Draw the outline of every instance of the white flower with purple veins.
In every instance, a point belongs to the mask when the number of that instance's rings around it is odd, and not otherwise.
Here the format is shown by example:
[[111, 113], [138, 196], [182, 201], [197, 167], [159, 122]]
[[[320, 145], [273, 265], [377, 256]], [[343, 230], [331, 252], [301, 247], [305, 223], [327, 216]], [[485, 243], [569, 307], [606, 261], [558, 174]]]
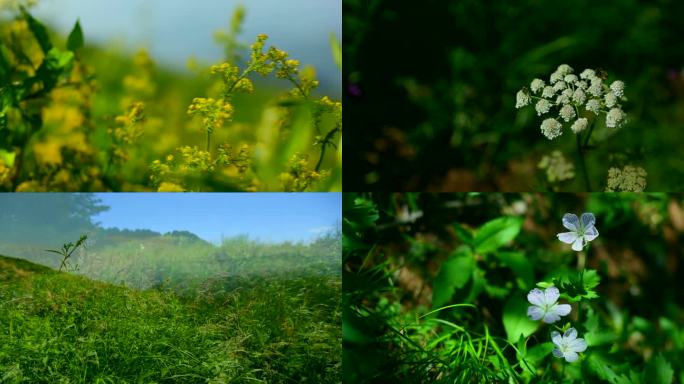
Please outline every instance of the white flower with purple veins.
[[579, 357], [578, 352], [584, 352], [587, 348], [587, 344], [585, 340], [581, 338], [577, 338], [577, 331], [573, 328], [569, 328], [562, 336], [558, 331], [553, 331], [551, 334], [552, 341], [556, 347], [552, 352], [555, 357], [561, 358], [565, 358], [566, 361], [571, 363], [577, 361]]
[[528, 307], [527, 316], [532, 320], [538, 320], [542, 319], [544, 323], [551, 324], [561, 319], [561, 316], [565, 316], [569, 314], [571, 310], [571, 306], [567, 304], [558, 304], [557, 302], [560, 295], [559, 290], [555, 287], [550, 287], [542, 291], [537, 288], [532, 289], [527, 296], [528, 300], [532, 305]]
[[564, 232], [557, 235], [560, 241], [567, 244], [572, 244], [572, 249], [575, 251], [581, 251], [587, 244], [598, 236], [598, 232], [595, 226], [595, 216], [591, 213], [583, 213], [580, 220], [575, 214], [566, 213], [562, 219], [563, 226], [572, 232]]

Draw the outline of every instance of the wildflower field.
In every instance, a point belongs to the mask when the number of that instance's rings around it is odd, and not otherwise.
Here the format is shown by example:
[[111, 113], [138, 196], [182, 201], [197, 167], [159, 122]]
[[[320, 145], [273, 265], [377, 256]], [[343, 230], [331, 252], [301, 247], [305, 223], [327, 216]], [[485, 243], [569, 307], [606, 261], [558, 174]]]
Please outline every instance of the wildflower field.
[[[242, 6], [226, 17], [227, 29], [216, 32], [216, 51], [225, 52], [222, 62], [204, 63], [188, 58], [189, 71], [181, 72], [156, 63], [145, 49], [133, 55], [89, 43], [88, 33], [76, 19], [69, 35], [56, 34], [25, 7], [37, 2], [4, 1], [0, 5], [0, 191], [293, 191], [341, 191], [341, 151], [342, 105], [335, 94], [328, 93], [336, 87], [317, 80], [316, 69], [272, 44], [266, 35], [242, 36], [242, 26], [250, 8]], [[320, 38], [330, 42], [330, 49], [320, 54], [335, 57], [341, 69], [340, 42], [331, 31]], [[188, 20], [188, 28], [202, 20]]]
[[684, 195], [651, 193], [592, 194], [510, 193], [396, 194], [380, 193], [366, 194], [345, 193], [343, 218], [343, 381], [361, 383], [483, 383], [487, 382], [538, 383], [560, 382], [657, 383], [684, 382], [684, 297], [682, 293], [682, 247], [684, 236]]
[[349, 107], [344, 117], [357, 129], [345, 133], [348, 170], [356, 176], [347, 180], [349, 190], [420, 191], [681, 191], [684, 187], [684, 156], [680, 149], [684, 136], [684, 63], [682, 59], [684, 27], [678, 20], [684, 12], [682, 1], [595, 1], [583, 0], [554, 3], [530, 0], [512, 2], [467, 0], [455, 2], [427, 0], [420, 7], [383, 0], [370, 1], [345, 0], [344, 98]]

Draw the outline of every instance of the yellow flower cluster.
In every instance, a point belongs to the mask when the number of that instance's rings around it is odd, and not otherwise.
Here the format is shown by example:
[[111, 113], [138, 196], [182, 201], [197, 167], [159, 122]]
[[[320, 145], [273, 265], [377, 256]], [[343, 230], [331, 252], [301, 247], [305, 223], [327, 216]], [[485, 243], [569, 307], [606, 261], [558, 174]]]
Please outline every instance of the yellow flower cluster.
[[212, 133], [223, 126], [228, 121], [232, 120], [234, 110], [232, 105], [230, 103], [210, 98], [195, 98], [188, 109], [188, 114], [192, 116], [199, 115], [202, 119], [202, 124], [208, 133]]
[[289, 172], [280, 174], [280, 180], [284, 192], [302, 192], [310, 188], [315, 183], [327, 176], [325, 172], [320, 173], [309, 169], [309, 159], [307, 155], [303, 154], [296, 154], [291, 158], [288, 166]]

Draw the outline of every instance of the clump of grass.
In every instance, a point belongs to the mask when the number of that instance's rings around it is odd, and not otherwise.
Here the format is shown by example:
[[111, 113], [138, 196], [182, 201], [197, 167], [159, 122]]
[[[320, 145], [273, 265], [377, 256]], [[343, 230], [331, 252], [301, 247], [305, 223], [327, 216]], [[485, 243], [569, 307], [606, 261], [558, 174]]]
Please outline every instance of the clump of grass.
[[264, 280], [250, 288], [218, 292], [209, 290], [197, 296], [181, 297], [169, 291], [154, 290], [138, 291], [61, 273], [23, 261], [0, 257], [0, 383], [55, 383], [59, 382], [88, 383], [175, 383], [298, 382], [334, 383], [341, 382], [341, 323], [340, 302], [341, 281], [339, 277], [315, 277], [292, 280]]

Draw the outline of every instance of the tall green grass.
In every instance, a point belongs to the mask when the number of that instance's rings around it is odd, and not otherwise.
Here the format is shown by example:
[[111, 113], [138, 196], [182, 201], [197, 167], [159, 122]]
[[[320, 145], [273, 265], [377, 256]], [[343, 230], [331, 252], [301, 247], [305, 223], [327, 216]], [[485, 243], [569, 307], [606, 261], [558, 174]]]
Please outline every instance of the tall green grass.
[[341, 381], [341, 314], [340, 305], [341, 279], [337, 276], [314, 276], [291, 279], [260, 279], [249, 287], [229, 290], [206, 289], [193, 296], [178, 296], [171, 290], [162, 289], [138, 291], [56, 271], [22, 260], [0, 257], [0, 383], [303, 383], [336, 383]]

